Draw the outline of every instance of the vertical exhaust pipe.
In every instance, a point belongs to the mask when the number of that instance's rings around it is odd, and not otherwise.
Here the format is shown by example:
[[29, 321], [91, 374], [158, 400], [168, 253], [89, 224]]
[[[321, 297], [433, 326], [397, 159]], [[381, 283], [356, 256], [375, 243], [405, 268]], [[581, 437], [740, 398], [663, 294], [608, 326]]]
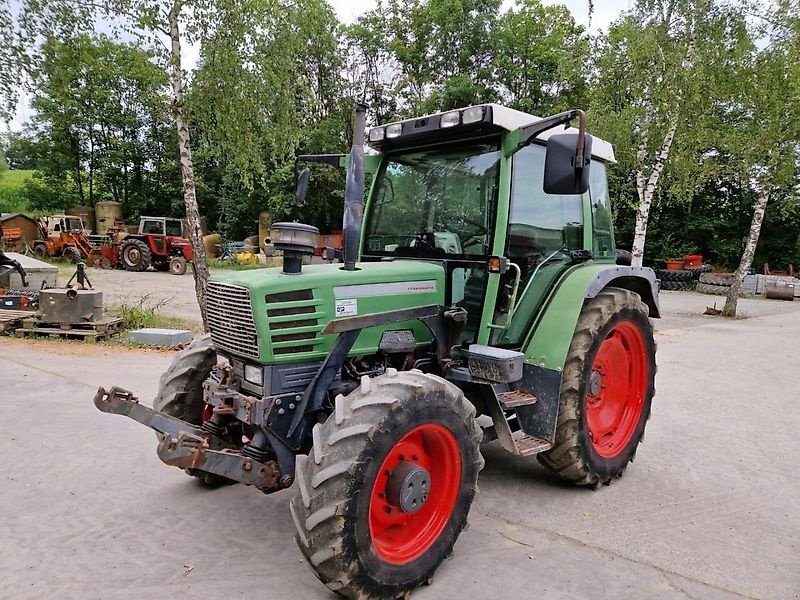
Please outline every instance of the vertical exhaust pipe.
[[363, 161], [363, 150], [365, 134], [365, 118], [368, 107], [365, 103], [357, 103], [354, 118], [353, 140], [348, 163], [346, 175], [345, 198], [343, 220], [344, 244], [344, 270], [353, 271], [358, 258], [363, 212], [363, 203], [365, 180]]

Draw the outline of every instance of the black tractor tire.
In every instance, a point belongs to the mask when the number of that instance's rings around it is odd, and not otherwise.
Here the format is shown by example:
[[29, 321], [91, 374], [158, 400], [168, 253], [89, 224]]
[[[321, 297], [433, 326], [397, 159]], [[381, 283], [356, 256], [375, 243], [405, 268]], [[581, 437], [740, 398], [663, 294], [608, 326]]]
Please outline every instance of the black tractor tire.
[[699, 282], [696, 287], [696, 291], [700, 293], [713, 295], [726, 296], [730, 289], [730, 285], [715, 285]]
[[[298, 546], [318, 578], [330, 589], [353, 599], [403, 599], [421, 584], [428, 582], [441, 562], [452, 554], [453, 545], [466, 524], [468, 513], [477, 489], [477, 479], [484, 462], [479, 449], [482, 433], [475, 420], [475, 408], [466, 400], [461, 390], [442, 378], [415, 370], [404, 372], [388, 369], [385, 374], [374, 378], [362, 377], [361, 386], [348, 396], [336, 396], [335, 409], [325, 422], [314, 426], [312, 452], [297, 461], [298, 490], [290, 505]], [[393, 490], [405, 490], [410, 475], [399, 476], [422, 465], [427, 464], [430, 485], [418, 481], [413, 493], [426, 488], [432, 495], [419, 496], [422, 508], [410, 509], [409, 498], [405, 505], [392, 502]], [[394, 519], [389, 526], [383, 519]]]
[[694, 289], [696, 285], [696, 281], [692, 280], [687, 281], [661, 281], [661, 290], [666, 291], [689, 291]]
[[39, 258], [49, 258], [50, 256], [46, 244], [42, 243], [43, 244], [34, 244], [32, 251], [35, 256]]
[[687, 269], [694, 273], [696, 278], [705, 273], [708, 273], [712, 271], [711, 265], [704, 264], [699, 267], [691, 268]]
[[120, 260], [125, 270], [135, 272], [146, 271], [150, 265], [152, 260], [151, 252], [147, 245], [143, 241], [136, 239], [123, 241], [120, 251]]
[[68, 262], [76, 264], [82, 260], [82, 256], [79, 250], [74, 246], [65, 246], [62, 250], [61, 257]]
[[[562, 377], [556, 438], [553, 448], [537, 456], [540, 462], [562, 479], [575, 484], [596, 487], [621, 477], [629, 462], [633, 461], [650, 413], [652, 398], [655, 392], [656, 348], [648, 308], [637, 294], [628, 290], [608, 287], [584, 305], [571, 343]], [[598, 410], [618, 405], [613, 421], [614, 430], [603, 433], [595, 443], [593, 435], [609, 426], [599, 423]], [[613, 376], [629, 378], [623, 386]], [[620, 390], [628, 394], [621, 402]]]
[[[208, 377], [216, 361], [216, 354], [209, 333], [194, 339], [190, 345], [176, 354], [169, 368], [161, 375], [158, 392], [153, 401], [153, 409], [196, 425], [201, 425], [204, 405], [202, 384]], [[237, 482], [197, 469], [185, 469], [186, 473], [201, 480], [207, 487], [215, 487], [232, 484]]]
[[729, 286], [733, 284], [734, 280], [734, 274], [730, 273], [702, 273], [699, 278], [700, 283], [704, 284], [720, 286]]
[[683, 270], [673, 271], [662, 269], [656, 269], [656, 275], [662, 282], [682, 282], [691, 281], [697, 277], [694, 272], [690, 270]]
[[187, 271], [187, 262], [185, 258], [181, 256], [173, 256], [169, 261], [168, 266], [168, 270], [174, 275], [184, 275]]

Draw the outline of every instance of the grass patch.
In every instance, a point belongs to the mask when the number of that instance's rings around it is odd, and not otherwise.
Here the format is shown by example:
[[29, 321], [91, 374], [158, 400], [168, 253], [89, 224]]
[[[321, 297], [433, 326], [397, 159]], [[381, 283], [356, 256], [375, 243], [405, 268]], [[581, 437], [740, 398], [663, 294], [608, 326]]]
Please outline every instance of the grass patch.
[[122, 319], [122, 329], [127, 330], [145, 328], [152, 328], [169, 327], [165, 323], [176, 320], [158, 314], [172, 299], [155, 300], [150, 293], [145, 293], [138, 300], [132, 301], [125, 299], [120, 304], [110, 306], [107, 312]]
[[236, 263], [229, 261], [223, 261], [221, 262], [213, 259], [209, 260], [209, 268], [216, 270], [226, 270], [241, 271], [276, 267], [282, 266], [282, 258], [267, 258], [266, 263], [244, 264]]
[[22, 188], [25, 182], [32, 177], [33, 171], [29, 170], [9, 170], [0, 172], [0, 212], [27, 212], [28, 208], [27, 202], [22, 195]]
[[12, 189], [15, 190], [19, 189], [28, 179], [32, 177], [34, 171], [30, 170], [9, 170], [1, 172], [0, 177], [0, 190]]

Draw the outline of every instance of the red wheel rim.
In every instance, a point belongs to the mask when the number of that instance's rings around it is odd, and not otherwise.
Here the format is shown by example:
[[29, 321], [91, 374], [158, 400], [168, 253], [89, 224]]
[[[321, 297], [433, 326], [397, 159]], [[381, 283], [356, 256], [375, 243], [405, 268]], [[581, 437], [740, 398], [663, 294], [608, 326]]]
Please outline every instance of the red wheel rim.
[[604, 458], [613, 458], [623, 451], [636, 431], [643, 409], [648, 379], [648, 364], [644, 341], [639, 329], [633, 322], [623, 321], [613, 327], [602, 342], [594, 360], [586, 386], [586, 423], [594, 451]]
[[[461, 453], [454, 435], [446, 428], [437, 424], [427, 424], [415, 428], [395, 444], [380, 467], [370, 498], [369, 511], [369, 528], [373, 546], [380, 559], [392, 564], [405, 564], [422, 556], [438, 538], [445, 527], [455, 507], [461, 483]], [[417, 512], [408, 513], [389, 503], [386, 492], [391, 472], [406, 460], [427, 470], [430, 480], [430, 488], [425, 502]]]

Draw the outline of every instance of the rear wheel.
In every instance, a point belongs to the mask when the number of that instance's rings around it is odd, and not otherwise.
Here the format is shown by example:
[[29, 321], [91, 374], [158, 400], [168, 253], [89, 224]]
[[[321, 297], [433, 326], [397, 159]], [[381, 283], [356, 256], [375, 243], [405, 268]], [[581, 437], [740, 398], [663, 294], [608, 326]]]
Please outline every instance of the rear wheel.
[[136, 239], [132, 239], [124, 241], [120, 250], [121, 256], [121, 261], [125, 269], [129, 271], [145, 271], [150, 265], [152, 258], [151, 252], [147, 246], [143, 241]]
[[417, 371], [399, 372], [392, 369], [375, 379], [363, 378], [360, 388], [346, 397], [338, 396], [334, 413], [313, 431], [314, 446], [308, 458], [298, 464], [299, 491], [291, 503], [291, 512], [297, 531], [297, 543], [319, 579], [332, 590], [352, 598], [399, 598], [428, 581], [444, 558], [450, 555], [457, 537], [463, 529], [477, 488], [477, 476], [484, 463], [479, 451], [481, 433], [474, 419], [475, 411], [459, 389], [443, 379]]
[[609, 483], [613, 478], [621, 476], [628, 464], [633, 459], [644, 432], [654, 394], [655, 360], [655, 344], [647, 308], [637, 293], [617, 288], [608, 288], [585, 304], [575, 330], [563, 374], [555, 446], [539, 456], [540, 461], [563, 479], [576, 484], [595, 486]]
[[[216, 362], [216, 355], [210, 335], [206, 334], [197, 338], [186, 348], [177, 353], [170, 366], [160, 377], [159, 390], [153, 402], [153, 409], [196, 425], [200, 425], [211, 416], [210, 407], [204, 403], [202, 384], [209, 376], [212, 369]], [[186, 473], [201, 480], [205, 484], [210, 487], [236, 483], [234, 481], [196, 469], [187, 469]]]

